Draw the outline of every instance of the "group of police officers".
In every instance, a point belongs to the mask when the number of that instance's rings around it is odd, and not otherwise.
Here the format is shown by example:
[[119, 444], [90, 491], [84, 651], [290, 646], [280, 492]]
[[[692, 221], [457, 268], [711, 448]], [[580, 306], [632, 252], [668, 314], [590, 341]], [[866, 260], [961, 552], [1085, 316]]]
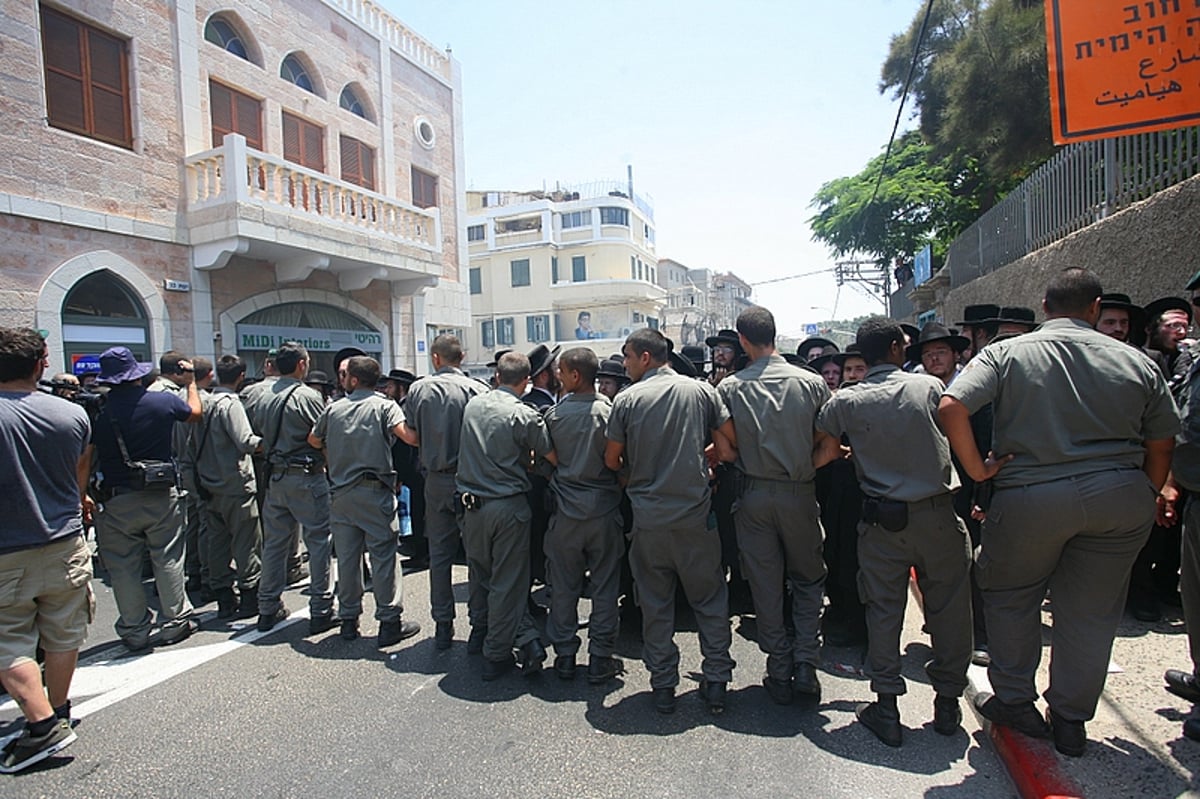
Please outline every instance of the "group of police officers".
[[[888, 746], [903, 742], [896, 697], [905, 692], [899, 645], [910, 575], [915, 573], [932, 647], [933, 727], [944, 735], [958, 731], [968, 663], [986, 661], [995, 694], [977, 698], [981, 715], [1032, 736], [1051, 737], [1064, 755], [1083, 755], [1133, 566], [1156, 524], [1177, 528], [1181, 489], [1193, 488], [1191, 473], [1167, 479], [1180, 418], [1170, 388], [1183, 398], [1189, 388], [1191, 303], [1172, 297], [1139, 308], [1127, 296], [1105, 294], [1092, 272], [1069, 268], [1047, 286], [1040, 327], [1031, 309], [969, 306], [957, 331], [933, 322], [918, 330], [878, 316], [864, 322], [846, 353], [822, 338], [807, 339], [796, 356], [778, 354], [772, 313], [756, 306], [707, 342], [714, 355], [707, 375], [655, 329], [634, 330], [617, 356], [600, 361], [588, 348], [497, 353], [492, 388], [462, 372], [462, 343], [446, 334], [431, 343], [433, 373], [419, 379], [352, 350], [337, 353], [337, 385], [311, 373], [305, 347], [290, 341], [271, 354], [265, 379], [244, 388], [246, 364], [229, 354], [213, 365], [168, 352], [157, 380], [122, 347], [103, 354], [99, 382], [113, 387], [93, 434], [103, 479], [96, 537], [121, 613], [116, 629], [131, 650], [150, 646], [150, 620], [141, 587], [143, 557], [148, 552], [160, 598], [161, 644], [182, 640], [193, 629], [184, 579], [216, 600], [220, 619], [257, 617], [257, 629], [267, 632], [288, 615], [281, 593], [299, 576], [298, 540], [308, 552], [310, 635], [340, 627], [342, 639], [358, 638], [367, 558], [381, 648], [417, 634], [419, 625], [404, 618], [397, 552], [399, 483], [409, 484], [426, 544], [436, 648], [453, 646], [455, 610], [451, 571], [461, 545], [468, 566], [468, 652], [482, 655], [482, 679], [541, 671], [552, 646], [554, 674], [575, 679], [580, 646], [578, 601], [589, 596], [587, 681], [601, 685], [624, 671], [615, 655], [622, 595], [636, 601], [655, 710], [673, 712], [681, 658], [673, 639], [679, 590], [695, 615], [703, 658], [700, 696], [712, 713], [722, 712], [732, 674], [730, 611], [740, 590], [752, 605], [770, 699], [781, 704], [820, 697], [820, 642], [866, 644], [865, 670], [877, 699], [856, 708], [858, 720]], [[1035, 708], [1042, 602], [1053, 597], [1054, 648], [1045, 716]], [[130, 484], [133, 463], [169, 461], [175, 453], [185, 493]], [[1183, 606], [1200, 615], [1200, 578], [1188, 576], [1186, 543]], [[1169, 690], [1200, 699], [1192, 672], [1168, 672]], [[548, 586], [549, 609], [532, 602], [529, 589], [539, 579]]]

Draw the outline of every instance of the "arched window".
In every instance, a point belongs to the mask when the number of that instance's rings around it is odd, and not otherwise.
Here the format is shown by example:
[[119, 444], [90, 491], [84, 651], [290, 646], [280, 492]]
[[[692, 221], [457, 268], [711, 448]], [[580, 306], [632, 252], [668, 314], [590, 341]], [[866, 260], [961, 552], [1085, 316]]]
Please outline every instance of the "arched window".
[[364, 119], [369, 119], [366, 109], [366, 105], [355, 90], [351, 85], [346, 85], [342, 91], [340, 96], [339, 103], [340, 107]]
[[119, 344], [128, 346], [140, 360], [148, 360], [151, 354], [148, 316], [140, 298], [124, 281], [108, 270], [101, 270], [87, 275], [76, 283], [67, 294], [62, 307], [63, 340], [64, 352], [69, 357], [87, 354], [95, 355], [111, 346]]
[[256, 374], [268, 349], [290, 339], [302, 341], [309, 351], [311, 361], [310, 370], [317, 369], [329, 375], [335, 375], [337, 365], [332, 362], [336, 351], [346, 346], [356, 346], [379, 359], [382, 353], [384, 333], [347, 311], [328, 305], [312, 302], [290, 302], [259, 309], [237, 322], [238, 353], [248, 364], [247, 374]]
[[204, 36], [206, 40], [237, 56], [246, 60], [251, 60], [248, 49], [242, 37], [232, 23], [220, 16], [214, 16], [206, 23]]
[[284, 79], [312, 93], [316, 94], [315, 84], [306, 68], [297, 56], [292, 54], [285, 57], [281, 65], [280, 76]]

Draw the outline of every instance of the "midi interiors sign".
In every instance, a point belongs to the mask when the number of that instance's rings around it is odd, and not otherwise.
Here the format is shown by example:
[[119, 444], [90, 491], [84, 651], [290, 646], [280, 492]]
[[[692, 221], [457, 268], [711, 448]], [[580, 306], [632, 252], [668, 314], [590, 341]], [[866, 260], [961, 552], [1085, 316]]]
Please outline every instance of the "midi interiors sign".
[[1052, 126], [1055, 144], [1060, 144], [1200, 124], [1200, 0], [1144, 0], [1132, 3], [1127, 0], [1047, 0], [1046, 17]]
[[369, 331], [281, 327], [257, 325], [237, 325], [237, 345], [239, 350], [268, 350], [279, 346], [286, 341], [297, 341], [311, 351], [334, 352], [345, 347], [358, 347], [369, 353], [382, 353], [383, 337], [379, 332]]

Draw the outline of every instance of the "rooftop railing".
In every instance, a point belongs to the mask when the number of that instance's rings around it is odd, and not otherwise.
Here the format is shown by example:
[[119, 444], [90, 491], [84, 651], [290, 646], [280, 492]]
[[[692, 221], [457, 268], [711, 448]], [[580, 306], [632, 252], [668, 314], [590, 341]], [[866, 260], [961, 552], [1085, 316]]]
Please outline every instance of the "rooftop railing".
[[448, 80], [452, 79], [450, 59], [448, 55], [411, 30], [380, 6], [370, 0], [325, 0], [331, 5], [339, 9], [368, 29], [378, 34], [398, 51], [427, 70]]

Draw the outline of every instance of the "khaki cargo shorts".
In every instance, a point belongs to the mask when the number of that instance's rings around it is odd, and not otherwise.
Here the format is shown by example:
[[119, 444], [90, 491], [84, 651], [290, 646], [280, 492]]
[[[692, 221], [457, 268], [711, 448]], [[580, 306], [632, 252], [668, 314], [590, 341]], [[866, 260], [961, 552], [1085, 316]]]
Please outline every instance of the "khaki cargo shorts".
[[0, 670], [7, 670], [26, 661], [34, 662], [37, 646], [51, 653], [77, 651], [85, 640], [87, 627], [94, 617], [95, 602], [90, 583], [92, 577], [91, 552], [82, 536], [74, 536], [46, 546], [0, 555]]

